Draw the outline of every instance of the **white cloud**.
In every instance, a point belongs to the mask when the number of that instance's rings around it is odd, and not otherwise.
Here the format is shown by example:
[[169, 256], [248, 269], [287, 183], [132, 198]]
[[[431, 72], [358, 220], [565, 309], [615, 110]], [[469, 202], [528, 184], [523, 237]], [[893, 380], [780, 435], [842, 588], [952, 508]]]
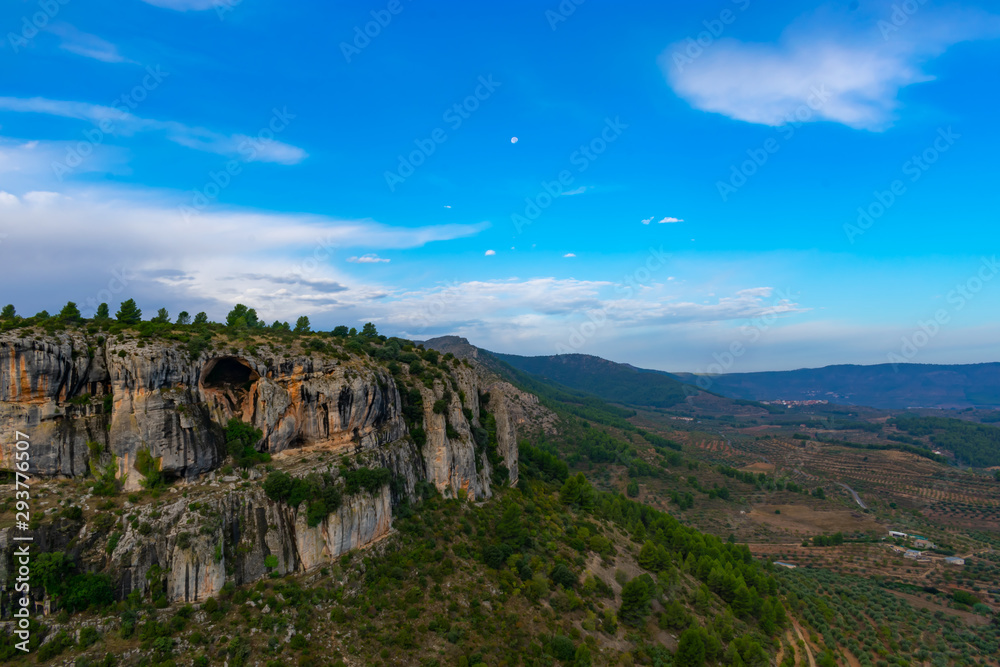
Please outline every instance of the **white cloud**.
[[95, 35], [83, 32], [68, 23], [57, 23], [49, 27], [48, 31], [61, 39], [60, 48], [74, 54], [108, 63], [133, 62], [120, 55], [115, 45]]
[[495, 250], [490, 249], [485, 252], [485, 256], [493, 256], [496, 254]]
[[574, 258], [577, 256], [573, 253], [567, 253], [563, 255], [563, 258]]
[[685, 220], [674, 217], [670, 217], [668, 216], [658, 221], [659, 224], [684, 222]]
[[592, 186], [581, 186], [579, 187], [562, 193], [561, 196], [573, 196], [583, 194], [594, 187]]
[[903, 87], [933, 79], [921, 69], [923, 64], [959, 42], [1000, 36], [1000, 17], [976, 11], [937, 10], [924, 6], [897, 30], [883, 35], [878, 26], [890, 18], [893, 10], [883, 2], [874, 15], [857, 12], [848, 17], [826, 7], [801, 18], [787, 28], [776, 43], [749, 43], [730, 38], [717, 39], [693, 59], [684, 60], [686, 43], [673, 44], [660, 57], [661, 66], [673, 90], [695, 108], [752, 123], [776, 126], [792, 120], [837, 122], [853, 128], [879, 131], [891, 126], [899, 107], [898, 94]]
[[385, 258], [381, 258], [376, 254], [373, 253], [360, 256], [353, 256], [348, 258], [347, 261], [353, 263], [388, 263], [392, 260]]
[[[154, 194], [105, 190], [79, 190], [61, 193], [47, 192], [8, 193], [0, 197], [0, 231], [11, 234], [3, 243], [4, 262], [18, 261], [35, 266], [38, 273], [20, 286], [18, 298], [72, 298], [83, 305], [93, 301], [108, 286], [112, 270], [129, 273], [127, 293], [135, 298], [217, 312], [240, 300], [258, 305], [258, 312], [283, 319], [305, 312], [319, 315], [341, 304], [364, 304], [384, 297], [392, 291], [376, 284], [360, 283], [337, 268], [347, 248], [384, 249], [416, 248], [432, 242], [472, 236], [485, 228], [487, 224], [393, 227], [370, 220], [346, 220], [320, 216], [243, 211], [203, 212], [192, 222], [187, 222], [176, 207]], [[358, 258], [366, 262], [378, 256], [371, 252]], [[107, 302], [124, 291], [102, 297]]]
[[653, 221], [655, 216], [651, 216], [651, 217], [644, 219], [640, 220], [643, 225], [648, 225]]
[[[56, 177], [52, 167], [53, 163], [65, 162], [69, 152], [79, 144], [79, 140], [59, 142], [43, 141], [24, 141], [0, 136], [0, 172], [3, 176], [5, 187], [12, 190], [37, 188], [40, 182], [54, 181]], [[75, 173], [91, 172], [122, 173], [127, 172], [127, 154], [123, 149], [105, 145], [92, 146], [93, 152], [74, 169]]]
[[164, 121], [142, 118], [115, 108], [81, 102], [53, 100], [38, 97], [30, 98], [0, 97], [0, 111], [43, 114], [86, 121], [100, 126], [110, 124], [116, 134], [126, 136], [141, 132], [160, 132], [170, 141], [192, 149], [242, 159], [247, 162], [266, 162], [293, 165], [302, 161], [309, 155], [303, 149], [275, 140], [264, 141], [242, 134], [223, 134], [197, 126], [191, 126], [175, 121]]

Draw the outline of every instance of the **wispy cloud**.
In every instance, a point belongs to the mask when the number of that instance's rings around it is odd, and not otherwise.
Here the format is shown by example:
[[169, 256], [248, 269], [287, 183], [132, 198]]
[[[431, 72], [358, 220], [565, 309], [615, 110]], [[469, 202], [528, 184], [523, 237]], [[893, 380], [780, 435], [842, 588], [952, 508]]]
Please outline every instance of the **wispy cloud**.
[[651, 217], [640, 220], [643, 225], [649, 225], [655, 218], [655, 216], [651, 216]]
[[95, 124], [111, 122], [116, 134], [127, 136], [142, 132], [160, 132], [170, 141], [195, 150], [233, 157], [240, 157], [249, 163], [254, 161], [292, 165], [300, 163], [309, 155], [303, 149], [275, 140], [262, 141], [243, 134], [224, 134], [201, 127], [188, 125], [174, 121], [164, 121], [142, 118], [115, 108], [82, 102], [53, 100], [39, 97], [30, 98], [0, 97], [0, 111], [43, 114], [86, 121]]
[[[45, 269], [44, 273], [21, 291], [21, 298], [30, 298], [32, 294], [65, 294], [68, 288], [82, 305], [107, 285], [109, 270], [125, 267], [134, 278], [128, 281], [128, 294], [175, 304], [199, 304], [200, 309], [223, 309], [223, 305], [241, 301], [258, 305], [260, 314], [284, 319], [298, 313], [322, 314], [337, 304], [364, 304], [384, 298], [393, 291], [376, 284], [361, 282], [339, 270], [349, 248], [384, 249], [417, 248], [433, 242], [469, 237], [487, 228], [487, 223], [396, 227], [370, 220], [347, 220], [321, 216], [248, 211], [202, 212], [195, 226], [185, 222], [174, 204], [151, 192], [142, 193], [97, 189], [64, 192], [0, 193], [0, 232], [9, 233], [2, 250]], [[377, 253], [358, 256], [360, 262], [378, 262]]]
[[[888, 35], [879, 30], [879, 14], [842, 14], [827, 6], [796, 21], [784, 31], [777, 43], [752, 43], [724, 37], [709, 46], [698, 58], [679, 68], [672, 57], [683, 45], [673, 45], [662, 54], [659, 62], [673, 90], [695, 108], [753, 123], [775, 126], [789, 122], [803, 105], [811, 110], [811, 121], [833, 121], [853, 128], [879, 131], [891, 126], [897, 115], [900, 89], [933, 79], [921, 66], [956, 43], [1000, 36], [1000, 17], [982, 12], [924, 7], [910, 17], [905, 27]], [[886, 2], [876, 7], [888, 19], [893, 11]]]
[[577, 256], [573, 253], [567, 253], [563, 255], [563, 258], [574, 258]]
[[360, 256], [353, 256], [348, 258], [347, 261], [351, 263], [373, 264], [378, 263], [389, 263], [391, 260], [387, 258], [381, 258], [376, 254], [373, 253]]
[[593, 188], [593, 186], [580, 186], [572, 190], [569, 190], [562, 193], [562, 196], [573, 196], [583, 194], [589, 190]]
[[490, 249], [485, 252], [485, 256], [492, 256], [496, 255], [496, 254], [495, 250]]
[[118, 52], [118, 48], [113, 44], [95, 35], [83, 32], [68, 23], [56, 23], [49, 27], [48, 31], [61, 39], [60, 48], [74, 54], [108, 63], [135, 62], [125, 58]]
[[684, 222], [684, 220], [679, 218], [673, 217], [668, 216], [658, 221], [658, 224], [675, 223]]

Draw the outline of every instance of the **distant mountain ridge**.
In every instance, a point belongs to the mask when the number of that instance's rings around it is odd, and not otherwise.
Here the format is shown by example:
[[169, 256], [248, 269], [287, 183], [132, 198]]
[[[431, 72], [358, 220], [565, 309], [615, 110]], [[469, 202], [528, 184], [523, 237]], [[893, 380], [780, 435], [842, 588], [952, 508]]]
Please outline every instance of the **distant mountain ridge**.
[[610, 402], [639, 406], [667, 408], [682, 402], [698, 388], [730, 399], [758, 401], [777, 400], [817, 400], [887, 409], [927, 408], [944, 409], [961, 409], [973, 407], [1000, 407], [1000, 362], [958, 365], [915, 364], [835, 365], [812, 369], [727, 374], [710, 376], [645, 369], [585, 354], [570, 354], [532, 357], [490, 352], [472, 345], [466, 338], [446, 336], [425, 341], [425, 345], [461, 357], [475, 358], [487, 365], [503, 362], [522, 371], [556, 382], [569, 388], [590, 393]]
[[888, 409], [922, 408], [957, 409], [1000, 406], [1000, 362], [962, 365], [944, 365], [924, 364], [834, 365], [821, 368], [702, 376], [686, 373], [674, 374], [680, 379], [731, 398], [760, 401], [769, 400], [818, 400]]

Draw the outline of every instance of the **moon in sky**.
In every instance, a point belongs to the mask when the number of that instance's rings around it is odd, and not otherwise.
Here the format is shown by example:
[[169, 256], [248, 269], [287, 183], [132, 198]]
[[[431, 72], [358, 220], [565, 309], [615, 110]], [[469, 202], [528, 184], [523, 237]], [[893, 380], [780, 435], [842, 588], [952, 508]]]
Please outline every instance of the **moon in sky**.
[[515, 144], [518, 142], [518, 138], [516, 137], [512, 137], [511, 139], [511, 143], [514, 144]]

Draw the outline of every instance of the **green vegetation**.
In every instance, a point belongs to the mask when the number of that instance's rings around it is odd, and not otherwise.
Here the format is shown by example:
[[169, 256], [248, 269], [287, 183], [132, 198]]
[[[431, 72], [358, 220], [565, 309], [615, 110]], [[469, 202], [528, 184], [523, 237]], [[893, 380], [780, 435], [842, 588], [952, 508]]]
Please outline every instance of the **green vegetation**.
[[[897, 664], [973, 665], [990, 656], [995, 656], [1000, 648], [1000, 625], [970, 625], [952, 613], [914, 606], [874, 580], [834, 573], [827, 570], [800, 568], [796, 570], [781, 569], [777, 574], [791, 611], [813, 631], [822, 649], [846, 663], [840, 656], [847, 650], [865, 667], [871, 667], [893, 661]], [[910, 586], [910, 594], [926, 592]], [[938, 596], [941, 604], [947, 604], [945, 596]]]
[[228, 421], [225, 432], [226, 451], [241, 468], [248, 468], [259, 463], [265, 463], [271, 460], [269, 453], [258, 451], [257, 447], [263, 436], [263, 432], [252, 425], [236, 418], [232, 418]]
[[957, 462], [976, 467], [987, 467], [1000, 465], [1000, 428], [953, 418], [935, 417], [916, 417], [906, 416], [893, 419], [889, 422], [900, 430], [917, 437], [930, 436], [930, 440], [935, 446], [952, 452]]
[[136, 454], [134, 467], [144, 478], [141, 483], [146, 488], [152, 490], [161, 488], [166, 485], [166, 481], [160, 469], [160, 463], [161, 459], [155, 459], [148, 449], [140, 449]]
[[496, 354], [497, 358], [515, 368], [552, 381], [573, 390], [587, 393], [615, 403], [662, 408], [668, 408], [683, 402], [687, 395], [684, 384], [668, 374], [648, 371], [641, 371], [632, 367], [585, 355], [571, 354], [543, 357], [526, 357], [514, 355]]

